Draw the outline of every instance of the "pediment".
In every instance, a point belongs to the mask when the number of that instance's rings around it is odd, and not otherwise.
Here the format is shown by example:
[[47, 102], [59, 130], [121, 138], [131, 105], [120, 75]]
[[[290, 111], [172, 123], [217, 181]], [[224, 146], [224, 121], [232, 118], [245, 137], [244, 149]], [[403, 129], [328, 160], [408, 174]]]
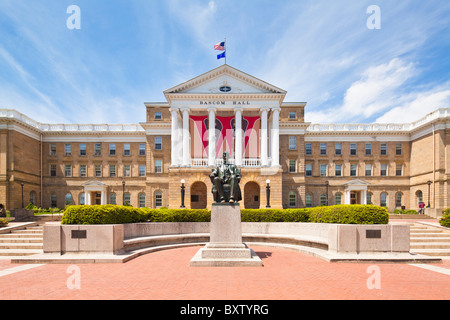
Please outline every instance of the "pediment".
[[205, 94], [276, 94], [285, 95], [286, 91], [254, 77], [228, 65], [224, 65], [185, 82], [163, 92], [165, 95], [182, 94], [204, 95]]
[[108, 185], [102, 182], [96, 180], [92, 180], [82, 184], [83, 187], [107, 187]]
[[361, 179], [355, 179], [353, 180], [348, 182], [343, 185], [348, 186], [366, 186], [371, 184], [369, 183], [368, 182]]

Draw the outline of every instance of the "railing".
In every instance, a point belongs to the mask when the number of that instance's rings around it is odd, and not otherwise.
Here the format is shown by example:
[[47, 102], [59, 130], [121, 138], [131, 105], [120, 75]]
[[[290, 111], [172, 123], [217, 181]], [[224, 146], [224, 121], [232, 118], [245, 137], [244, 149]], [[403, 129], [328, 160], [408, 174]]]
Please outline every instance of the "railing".
[[[243, 162], [242, 167], [251, 167], [255, 168], [257, 167], [261, 167], [261, 160], [258, 158], [245, 158], [241, 161]], [[191, 167], [208, 167], [208, 159], [206, 158], [195, 158], [191, 159]], [[223, 159], [220, 158], [216, 159], [215, 164], [217, 166], [222, 164], [223, 163]], [[235, 159], [228, 159], [227, 162], [231, 164], [235, 164]]]

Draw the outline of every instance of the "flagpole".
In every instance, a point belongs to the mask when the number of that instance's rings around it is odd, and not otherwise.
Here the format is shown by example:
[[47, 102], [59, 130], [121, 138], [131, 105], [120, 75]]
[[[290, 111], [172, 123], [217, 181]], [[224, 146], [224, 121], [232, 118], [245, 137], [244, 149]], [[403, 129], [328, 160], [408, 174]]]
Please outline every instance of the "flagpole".
[[225, 64], [227, 64], [227, 58], [226, 43], [226, 37], [224, 42], [225, 56]]

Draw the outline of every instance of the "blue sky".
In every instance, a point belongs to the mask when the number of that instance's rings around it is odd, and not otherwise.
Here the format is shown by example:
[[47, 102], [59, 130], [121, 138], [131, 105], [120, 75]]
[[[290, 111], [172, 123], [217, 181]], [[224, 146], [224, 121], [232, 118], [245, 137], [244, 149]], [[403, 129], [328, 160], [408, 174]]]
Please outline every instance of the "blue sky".
[[[230, 0], [0, 0], [0, 108], [15, 109], [39, 121], [49, 123], [137, 123], [145, 120], [144, 102], [165, 101], [163, 91], [223, 64], [223, 60], [217, 60], [213, 45], [227, 38], [228, 64], [265, 81], [288, 91], [286, 100], [307, 102], [306, 121], [316, 123], [334, 123], [405, 122], [414, 121], [440, 107], [450, 107], [450, 2], [433, 0], [392, 1], [378, 0], [364, 1]], [[81, 30], [69, 30], [65, 22], [70, 16], [66, 10], [71, 5], [78, 5], [81, 11]], [[369, 5], [378, 5], [381, 13], [381, 29], [372, 30], [367, 27]]]

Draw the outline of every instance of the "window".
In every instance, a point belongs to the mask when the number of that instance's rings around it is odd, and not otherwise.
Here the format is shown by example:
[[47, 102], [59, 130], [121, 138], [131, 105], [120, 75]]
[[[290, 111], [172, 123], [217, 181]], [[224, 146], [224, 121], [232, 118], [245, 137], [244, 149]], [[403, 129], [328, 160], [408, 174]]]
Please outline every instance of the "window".
[[109, 147], [109, 155], [111, 156], [115, 156], [116, 154], [116, 144], [110, 144]]
[[110, 204], [116, 205], [117, 203], [116, 197], [117, 199], [117, 197], [115, 193], [111, 193], [110, 196]]
[[124, 196], [124, 205], [130, 205], [131, 203], [131, 194], [129, 193], [125, 193]]
[[335, 167], [335, 176], [342, 176], [342, 165], [340, 164], [336, 164]]
[[365, 167], [365, 176], [372, 176], [372, 164], [366, 164]]
[[110, 165], [109, 168], [109, 176], [112, 177], [116, 177], [116, 165]]
[[340, 143], [336, 143], [335, 146], [335, 155], [342, 155], [342, 144]]
[[296, 207], [296, 196], [295, 191], [290, 191], [289, 194], [289, 207]]
[[162, 173], [162, 160], [155, 160], [155, 173]]
[[402, 155], [402, 144], [396, 144], [396, 155]]
[[380, 172], [380, 176], [387, 176], [387, 164], [381, 164]]
[[36, 193], [35, 191], [31, 191], [30, 194], [30, 204], [31, 202], [34, 206], [36, 203]]
[[131, 175], [131, 169], [130, 165], [124, 165], [124, 177], [130, 177]]
[[65, 144], [65, 156], [71, 156], [71, 144]]
[[322, 177], [327, 176], [327, 165], [325, 164], [321, 164], [320, 167], [320, 176]]
[[57, 168], [56, 164], [51, 164], [50, 167], [50, 176], [52, 177], [56, 177], [56, 172]]
[[357, 153], [357, 144], [355, 143], [351, 143], [350, 146], [350, 155], [356, 155]]
[[387, 144], [383, 143], [385, 144], [381, 144], [380, 147], [380, 154], [383, 155], [387, 155]]
[[144, 165], [139, 165], [139, 175], [140, 177], [144, 177], [146, 173], [145, 174], [146, 166]]
[[289, 163], [289, 172], [291, 173], [295, 173], [296, 171], [296, 160], [291, 160], [290, 158]]
[[297, 117], [297, 113], [294, 111], [290, 111], [289, 114], [289, 119], [296, 119]]
[[350, 176], [357, 176], [357, 165], [355, 164], [351, 164], [350, 167]]
[[305, 146], [305, 151], [306, 155], [312, 155], [312, 143], [306, 143]]
[[403, 165], [401, 164], [396, 164], [396, 176], [402, 176], [403, 174]]
[[87, 165], [80, 165], [80, 177], [87, 177]]
[[366, 143], [365, 146], [365, 155], [372, 155], [372, 144], [370, 143]]
[[305, 167], [305, 172], [306, 176], [312, 176], [312, 164], [306, 164]]
[[162, 113], [160, 112], [155, 112], [155, 116], [154, 119], [157, 120], [162, 120]]
[[157, 191], [156, 193], [155, 191], [155, 207], [157, 208], [162, 207], [162, 193], [161, 191]]
[[80, 203], [79, 201], [80, 205], [85, 205], [85, 193], [81, 193], [80, 196]]
[[56, 194], [51, 194], [50, 200], [51, 206], [51, 208], [56, 208], [57, 206], [57, 199]]
[[101, 177], [102, 175], [102, 166], [98, 164], [96, 164], [95, 167], [95, 177]]
[[387, 194], [383, 192], [383, 193], [380, 194], [380, 206], [383, 207], [387, 207]]
[[306, 194], [305, 199], [305, 203], [306, 207], [312, 207], [312, 201], [313, 203], [312, 194]]
[[145, 156], [146, 154], [146, 145], [144, 144], [139, 144], [139, 155], [141, 156]]
[[395, 206], [398, 207], [402, 207], [402, 194], [401, 192], [397, 192], [395, 196]]
[[124, 156], [130, 156], [130, 144], [124, 144]]
[[72, 204], [72, 195], [69, 193], [67, 193], [65, 197], [65, 205], [67, 206]]
[[372, 205], [373, 204], [372, 201], [372, 193], [368, 192], [367, 191], [366, 198], [366, 202], [368, 205]]
[[56, 156], [56, 144], [50, 144], [50, 156]]
[[342, 202], [342, 194], [340, 193], [336, 193], [335, 196], [335, 203], [336, 205], [340, 205]]
[[80, 144], [80, 156], [86, 156], [86, 144]]
[[65, 167], [65, 177], [71, 177], [72, 175], [72, 165], [70, 164], [66, 164]]
[[419, 189], [416, 193], [416, 201], [417, 205], [421, 202], [423, 202], [423, 192], [420, 190]]
[[160, 137], [155, 137], [155, 150], [162, 150], [162, 138]]
[[289, 136], [289, 150], [295, 150], [297, 149], [296, 144], [297, 140], [295, 136]]
[[327, 195], [325, 194], [321, 194], [320, 197], [320, 205], [322, 206], [326, 206], [327, 204]]
[[94, 146], [94, 156], [101, 156], [101, 145], [100, 143], [96, 143]]
[[326, 155], [327, 153], [327, 144], [325, 143], [321, 143], [320, 146], [320, 155]]
[[146, 198], [145, 193], [141, 193], [140, 195], [139, 193], [139, 208], [141, 208], [145, 207]]

